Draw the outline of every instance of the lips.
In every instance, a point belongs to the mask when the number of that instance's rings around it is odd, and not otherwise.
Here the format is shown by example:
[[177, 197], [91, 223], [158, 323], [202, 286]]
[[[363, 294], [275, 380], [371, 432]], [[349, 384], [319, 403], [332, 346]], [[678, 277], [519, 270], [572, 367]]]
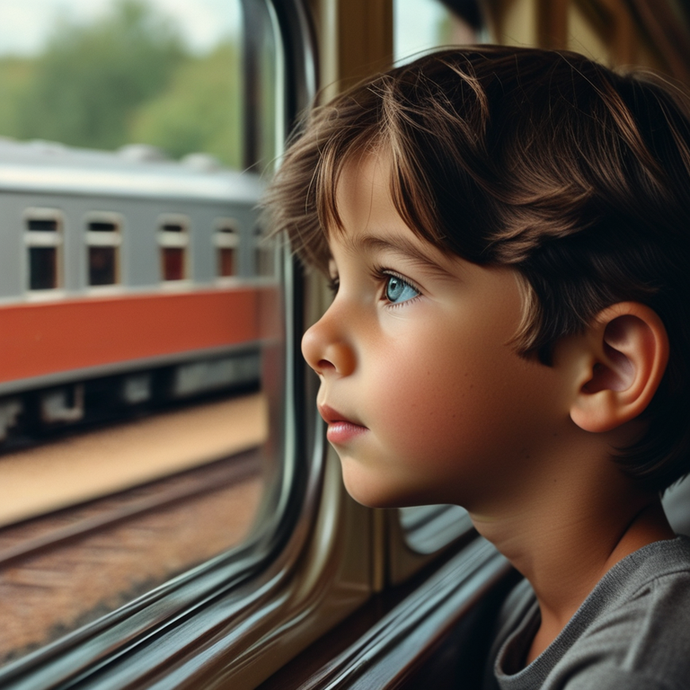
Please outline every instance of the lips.
[[336, 410], [327, 405], [319, 405], [319, 411], [322, 417], [328, 424], [327, 438], [333, 445], [342, 445], [350, 441], [369, 430], [367, 428], [348, 419]]

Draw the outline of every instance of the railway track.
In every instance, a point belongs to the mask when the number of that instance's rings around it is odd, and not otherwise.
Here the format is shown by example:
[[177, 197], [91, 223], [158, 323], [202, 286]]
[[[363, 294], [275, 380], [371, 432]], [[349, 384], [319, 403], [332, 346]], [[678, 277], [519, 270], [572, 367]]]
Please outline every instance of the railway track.
[[[70, 439], [67, 443], [74, 464], [70, 476], [77, 474], [85, 447], [93, 447], [99, 437], [109, 450], [108, 463], [121, 458], [120, 481], [99, 484], [97, 495], [43, 514], [35, 514], [38, 502], [27, 497], [32, 506], [32, 517], [0, 527], [0, 602], [3, 624], [0, 628], [0, 664], [6, 663], [121, 605], [153, 587], [239, 543], [250, 528], [263, 493], [262, 462], [258, 446], [265, 436], [265, 411], [261, 397], [247, 396], [243, 399], [213, 403], [135, 423], [136, 434], [130, 424]], [[191, 428], [188, 433], [205, 437], [193, 456], [182, 452], [174, 429]], [[21, 485], [14, 455], [9, 458], [13, 473], [2, 466], [7, 458], [0, 459], [0, 484], [5, 495], [9, 492], [2, 479], [5, 472], [15, 489]], [[168, 466], [146, 451], [150, 446], [176, 449]], [[31, 459], [50, 452], [50, 446], [25, 452], [25, 483], [30, 480]], [[57, 485], [55, 492], [62, 502], [78, 494]], [[69, 469], [67, 448], [52, 448], [63, 457], [60, 468]], [[120, 445], [125, 438], [138, 440], [139, 446]]]

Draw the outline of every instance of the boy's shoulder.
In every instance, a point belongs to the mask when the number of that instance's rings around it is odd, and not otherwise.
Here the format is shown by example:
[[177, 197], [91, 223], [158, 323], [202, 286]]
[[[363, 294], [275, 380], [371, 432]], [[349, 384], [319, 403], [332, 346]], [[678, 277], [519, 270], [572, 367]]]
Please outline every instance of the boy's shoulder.
[[631, 554], [608, 571], [553, 643], [526, 668], [522, 664], [540, 622], [535, 596], [526, 580], [515, 587], [504, 604], [498, 624], [498, 632], [491, 653], [485, 689], [516, 690], [528, 689], [608, 690], [662, 689], [666, 690], [686, 688], [690, 672], [690, 537], [679, 537], [672, 540], [655, 542]]

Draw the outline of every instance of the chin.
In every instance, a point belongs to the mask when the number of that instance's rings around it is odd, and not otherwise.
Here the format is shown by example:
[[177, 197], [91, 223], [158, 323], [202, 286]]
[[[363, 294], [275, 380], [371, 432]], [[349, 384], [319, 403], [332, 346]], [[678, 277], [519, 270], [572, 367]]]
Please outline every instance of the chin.
[[360, 504], [370, 508], [396, 508], [427, 504], [434, 501], [424, 500], [414, 493], [401, 487], [367, 477], [365, 473], [343, 471], [343, 477], [344, 485], [349, 495]]

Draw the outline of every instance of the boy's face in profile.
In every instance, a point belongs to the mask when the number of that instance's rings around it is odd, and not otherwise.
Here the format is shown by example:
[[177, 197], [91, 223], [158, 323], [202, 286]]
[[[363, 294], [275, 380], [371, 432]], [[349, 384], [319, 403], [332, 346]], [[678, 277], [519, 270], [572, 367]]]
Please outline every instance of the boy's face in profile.
[[369, 154], [347, 165], [339, 184], [337, 202], [344, 228], [329, 228], [332, 276], [338, 287], [334, 301], [323, 317], [305, 333], [302, 346], [307, 363], [320, 375], [319, 409], [328, 423], [328, 438], [340, 455], [346, 487], [353, 497], [366, 505], [385, 506], [425, 503], [458, 503], [469, 509], [488, 510], [490, 501], [502, 494], [509, 496], [530, 474], [530, 468], [546, 467], [550, 459], [549, 442], [569, 422], [567, 385], [556, 385], [562, 371], [519, 357], [510, 343], [520, 323], [522, 304], [517, 278], [512, 269], [481, 267], [439, 250], [413, 233], [398, 214], [390, 197], [388, 163], [384, 155]]

